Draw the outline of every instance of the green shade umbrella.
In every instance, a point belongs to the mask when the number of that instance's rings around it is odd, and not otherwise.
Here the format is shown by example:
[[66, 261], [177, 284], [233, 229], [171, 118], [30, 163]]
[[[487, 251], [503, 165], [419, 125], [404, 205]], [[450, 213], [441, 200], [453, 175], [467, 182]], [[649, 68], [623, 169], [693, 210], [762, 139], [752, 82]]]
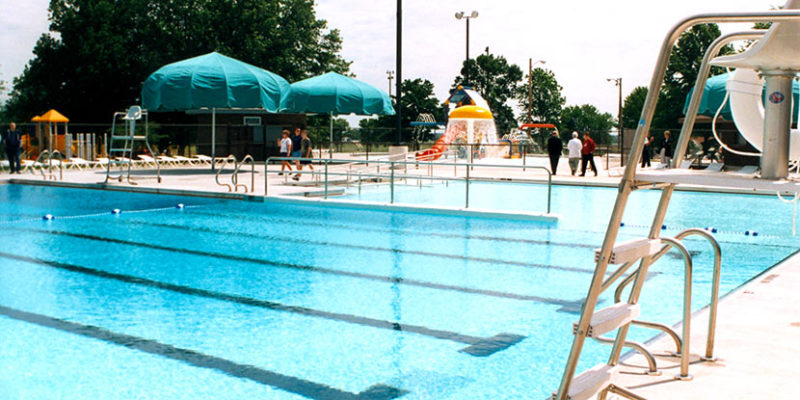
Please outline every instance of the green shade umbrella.
[[274, 73], [215, 52], [163, 66], [147, 78], [142, 87], [141, 94], [143, 107], [151, 111], [182, 111], [202, 109], [212, 109], [212, 160], [215, 154], [215, 116], [217, 108], [228, 109], [263, 109], [270, 112], [279, 112], [282, 104], [292, 89], [287, 81]]
[[[395, 113], [388, 94], [367, 83], [333, 72], [329, 72], [322, 75], [297, 82], [291, 85], [291, 92], [284, 104], [283, 111], [302, 113], [324, 113], [332, 116], [342, 114], [371, 115], [394, 115]], [[332, 155], [333, 130], [333, 122], [331, 117], [330, 142]]]
[[[713, 117], [724, 100], [727, 92], [726, 85], [731, 73], [726, 73], [708, 78], [700, 104], [698, 111], [698, 115], [703, 115]], [[724, 118], [729, 120], [733, 119], [730, 108], [730, 101], [727, 101], [720, 114]], [[798, 100], [800, 97], [800, 86], [796, 80], [793, 84], [793, 92], [794, 104], [798, 104]], [[685, 100], [683, 112], [685, 114], [688, 109], [692, 91], [690, 91]], [[796, 122], [798, 117], [798, 113], [794, 113], [794, 121]]]

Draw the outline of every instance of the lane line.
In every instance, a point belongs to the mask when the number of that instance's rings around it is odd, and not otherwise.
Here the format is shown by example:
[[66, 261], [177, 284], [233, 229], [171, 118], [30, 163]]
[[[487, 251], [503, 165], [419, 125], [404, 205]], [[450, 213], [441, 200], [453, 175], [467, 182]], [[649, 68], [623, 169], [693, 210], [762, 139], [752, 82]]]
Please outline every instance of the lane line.
[[304, 265], [270, 261], [261, 259], [195, 250], [185, 249], [153, 244], [60, 231], [13, 227], [7, 229], [12, 230], [54, 235], [58, 235], [83, 239], [152, 249], [173, 252], [181, 254], [189, 254], [229, 261], [243, 262], [274, 267], [291, 269], [377, 281], [449, 291], [509, 299], [538, 302], [547, 304], [572, 307], [576, 301], [545, 297], [504, 292], [436, 283], [402, 278], [345, 271]]
[[[484, 263], [495, 265], [500, 264], [529, 268], [548, 269], [580, 273], [591, 274], [595, 271], [591, 269], [561, 266], [537, 263], [531, 263], [509, 260], [448, 254], [416, 250], [411, 250], [382, 247], [319, 241], [308, 239], [292, 239], [292, 243], [296, 243], [321, 246], [338, 247], [370, 251], [387, 252], [394, 254], [406, 254]], [[126, 221], [120, 220], [116, 223], [128, 224], [135, 226], [146, 226], [195, 231], [220, 235], [233, 236], [279, 242], [286, 242], [286, 237], [220, 230], [203, 227], [195, 227], [183, 225], [141, 221]]]
[[253, 381], [312, 399], [359, 400], [373, 399], [378, 400], [388, 400], [400, 397], [410, 392], [382, 384], [373, 385], [365, 391], [358, 394], [344, 391], [322, 384], [244, 364], [237, 363], [226, 359], [140, 337], [114, 332], [100, 327], [82, 324], [44, 315], [19, 310], [0, 305], [0, 314], [12, 319], [81, 336], [99, 340], [116, 345], [182, 362], [197, 367], [216, 370], [231, 376]]
[[[110, 272], [82, 266], [0, 252], [0, 257], [37, 265], [78, 273], [125, 283], [164, 290], [182, 294], [218, 300], [277, 311], [309, 316], [348, 323], [395, 331], [407, 332], [470, 345], [468, 348], [477, 346], [482, 347], [490, 346], [494, 351], [490, 354], [504, 349], [522, 340], [523, 336], [504, 333], [498, 334], [487, 338], [474, 336], [420, 326], [341, 313], [337, 313], [290, 305], [247, 297], [185, 286], [129, 275]], [[497, 344], [488, 346], [498, 339], [509, 337], [519, 339], [502, 348]]]

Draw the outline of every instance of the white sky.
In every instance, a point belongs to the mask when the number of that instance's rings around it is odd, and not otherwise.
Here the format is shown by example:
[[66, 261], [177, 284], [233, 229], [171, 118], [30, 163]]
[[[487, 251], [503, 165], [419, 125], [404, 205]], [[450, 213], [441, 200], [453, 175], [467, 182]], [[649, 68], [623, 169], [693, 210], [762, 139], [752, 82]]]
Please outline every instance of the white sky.
[[[681, 18], [701, 12], [760, 11], [782, 4], [782, 0], [681, 0], [659, 1], [625, 0], [590, 1], [586, 0], [561, 1], [511, 0], [482, 1], [478, 0], [403, 0], [403, 79], [424, 78], [434, 82], [437, 97], [444, 99], [465, 57], [465, 22], [454, 18], [455, 12], [476, 10], [481, 14], [470, 23], [470, 55], [475, 56], [488, 46], [493, 54], [502, 55], [526, 71], [529, 58], [546, 60], [546, 67], [554, 71], [569, 105], [589, 103], [615, 116], [617, 112], [617, 88], [605, 78], [623, 77], [623, 97], [636, 86], [648, 84], [658, 50], [668, 29]], [[343, 39], [343, 56], [353, 62], [351, 69], [359, 79], [388, 90], [386, 70], [395, 70], [395, 0], [317, 0], [318, 17], [326, 19], [331, 27], [340, 29]], [[21, 73], [31, 54], [37, 38], [48, 28], [47, 0], [0, 0], [0, 80], [10, 81]], [[749, 28], [750, 24], [736, 25], [721, 25], [723, 32]]]

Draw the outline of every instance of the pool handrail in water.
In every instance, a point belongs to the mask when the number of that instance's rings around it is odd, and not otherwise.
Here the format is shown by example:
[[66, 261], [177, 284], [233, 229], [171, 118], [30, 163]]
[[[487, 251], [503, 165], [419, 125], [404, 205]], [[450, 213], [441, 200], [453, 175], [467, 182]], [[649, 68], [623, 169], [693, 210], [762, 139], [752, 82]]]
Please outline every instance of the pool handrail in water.
[[[326, 200], [328, 195], [329, 176], [350, 176], [350, 173], [329, 172], [329, 164], [367, 164], [389, 165], [389, 175], [378, 172], [374, 174], [365, 174], [359, 173], [359, 177], [390, 178], [390, 204], [394, 203], [394, 179], [412, 178], [420, 180], [465, 181], [465, 208], [469, 208], [469, 194], [470, 172], [475, 166], [488, 168], [531, 169], [542, 170], [547, 173], [547, 204], [546, 211], [549, 215], [551, 208], [552, 172], [544, 166], [538, 166], [491, 164], [464, 162], [442, 163], [423, 161], [372, 160], [365, 160], [313, 158], [279, 157], [268, 157], [264, 162], [265, 191], [263, 195], [268, 196], [268, 185], [269, 164], [273, 161], [306, 161], [324, 165], [324, 172], [318, 173], [313, 170], [307, 173], [314, 175], [324, 175], [324, 190], [323, 195]], [[432, 166], [453, 166], [455, 172], [458, 167], [465, 167], [466, 174], [464, 178], [452, 177], [432, 177]], [[395, 166], [423, 165], [428, 166], [431, 176], [411, 175], [395, 175]]]

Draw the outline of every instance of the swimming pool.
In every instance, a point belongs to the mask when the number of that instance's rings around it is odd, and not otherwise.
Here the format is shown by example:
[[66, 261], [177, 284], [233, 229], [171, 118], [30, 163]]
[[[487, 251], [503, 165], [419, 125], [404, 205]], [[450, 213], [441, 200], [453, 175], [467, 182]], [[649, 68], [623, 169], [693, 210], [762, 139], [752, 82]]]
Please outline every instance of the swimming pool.
[[[593, 249], [599, 245], [616, 190], [554, 186], [552, 211], [563, 215], [557, 224], [339, 208], [309, 204], [265, 203], [2, 184], [0, 221], [5, 231], [0, 264], [0, 399], [56, 398], [285, 399], [492, 399], [543, 398], [557, 387], [571, 340], [571, 329], [593, 271]], [[773, 198], [758, 196], [675, 193], [667, 220], [667, 235], [684, 227], [715, 226], [723, 249], [723, 294], [797, 250], [797, 240], [791, 237], [791, 208]], [[643, 318], [671, 323], [681, 315], [682, 262], [666, 256], [654, 266], [642, 298]], [[632, 196], [620, 239], [645, 234], [657, 192], [641, 191]], [[705, 242], [688, 240], [688, 247], [695, 255], [695, 310], [708, 302], [712, 253]], [[609, 348], [590, 342], [578, 368], [587, 368], [604, 359]], [[519, 198], [500, 198], [520, 205], [541, 194], [519, 191]], [[634, 339], [645, 340], [654, 332], [635, 329]], [[491, 185], [473, 192], [492, 196]], [[759, 237], [744, 236], [744, 230], [758, 230]], [[53, 221], [42, 221], [44, 213], [56, 216]], [[758, 210], [759, 219], [752, 218], [749, 210]]]

